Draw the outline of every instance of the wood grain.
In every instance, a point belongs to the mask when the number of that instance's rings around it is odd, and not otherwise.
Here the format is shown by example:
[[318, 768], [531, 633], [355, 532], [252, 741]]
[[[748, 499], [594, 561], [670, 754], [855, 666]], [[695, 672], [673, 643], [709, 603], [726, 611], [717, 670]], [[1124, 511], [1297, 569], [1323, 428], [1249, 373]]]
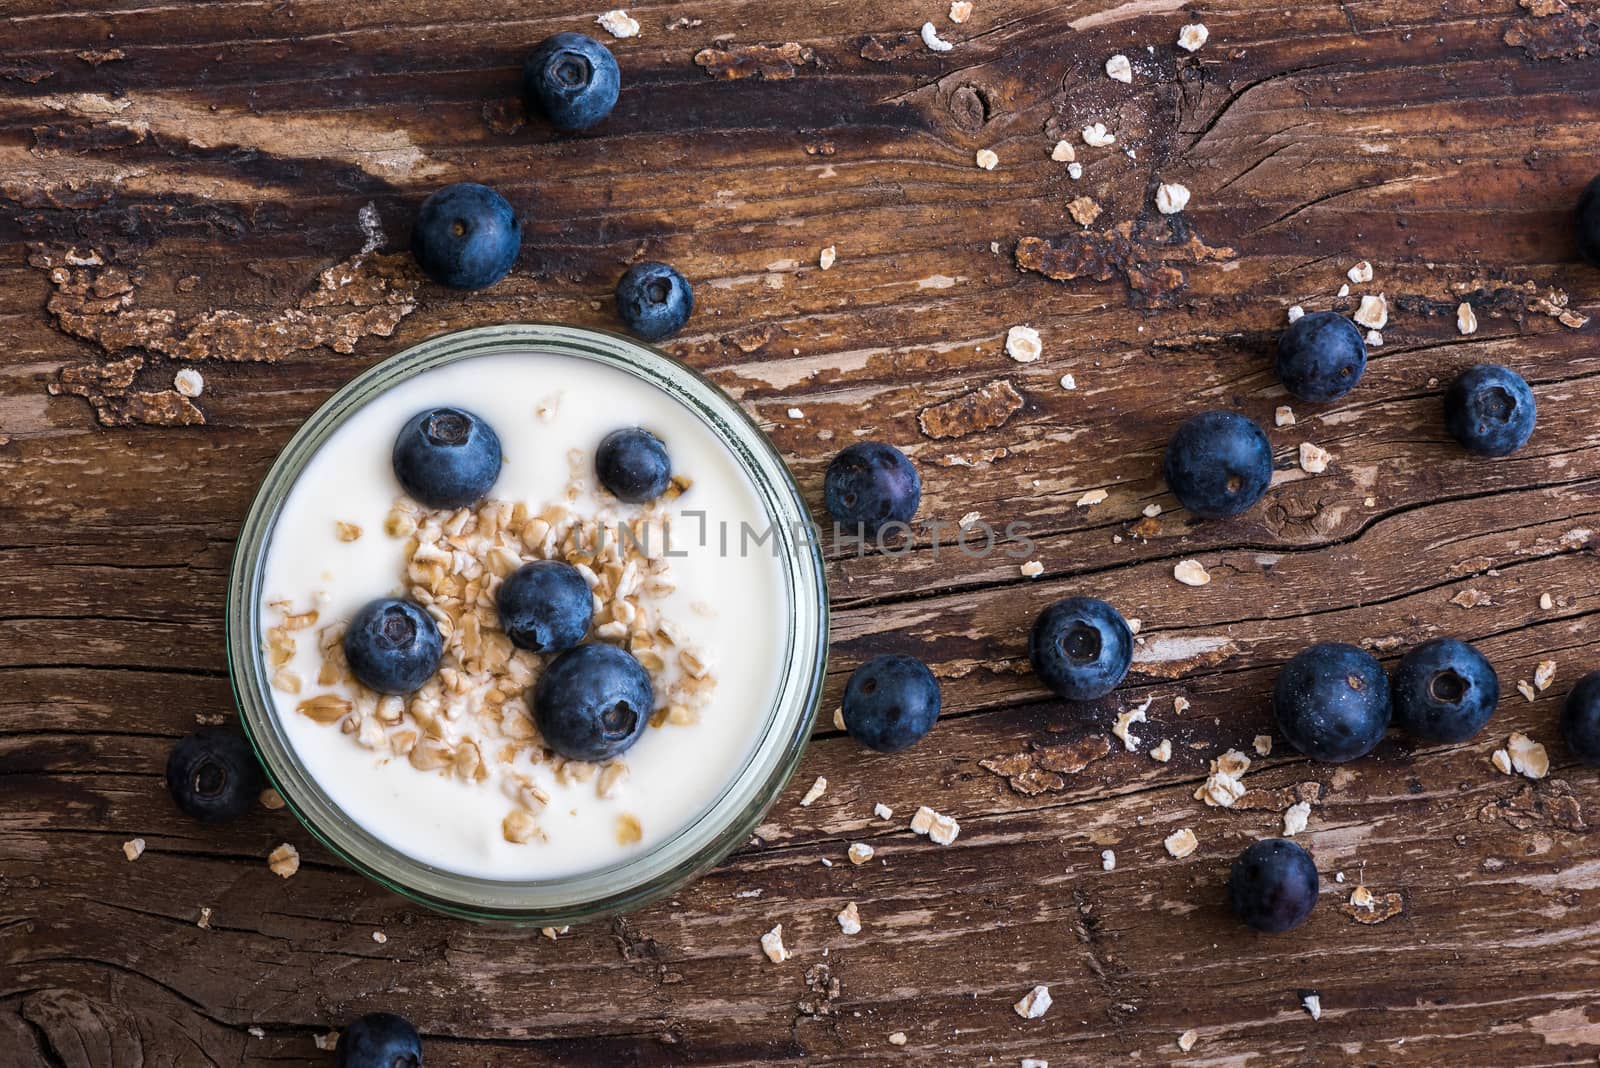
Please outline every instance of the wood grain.
[[[1168, 0], [985, 1], [958, 27], [939, 3], [727, 0], [634, 7], [642, 35], [615, 43], [626, 86], [609, 122], [570, 138], [529, 122], [516, 95], [519, 56], [549, 32], [593, 29], [595, 11], [561, 0], [513, 9], [476, 0], [147, 4], [5, 0], [0, 112], [0, 827], [0, 1050], [18, 1067], [328, 1063], [313, 1041], [364, 1010], [403, 1011], [426, 1033], [428, 1064], [646, 1065], [1139, 1063], [1565, 1065], [1600, 1055], [1596, 779], [1561, 746], [1555, 720], [1567, 685], [1593, 667], [1600, 494], [1598, 272], [1576, 262], [1569, 209], [1597, 166], [1599, 16], [1592, 4], [1383, 0], [1193, 9]], [[231, 710], [220, 625], [231, 542], [256, 484], [292, 429], [342, 382], [403, 346], [460, 326], [536, 318], [611, 327], [614, 278], [642, 257], [674, 261], [696, 284], [697, 315], [669, 350], [722, 385], [762, 422], [814, 502], [831, 453], [858, 436], [894, 441], [920, 464], [926, 520], [1026, 524], [1044, 574], [1026, 580], [1012, 557], [972, 558], [921, 532], [896, 554], [833, 552], [830, 709], [853, 665], [883, 650], [924, 656], [942, 679], [946, 716], [929, 739], [894, 759], [866, 754], [822, 719], [796, 781], [749, 845], [673, 901], [557, 939], [422, 913], [346, 870], [281, 811], [207, 830], [176, 816], [159, 775], [172, 739]], [[1278, 664], [1312, 640], [1354, 640], [1386, 659], [1440, 633], [1476, 641], [1499, 667], [1507, 699], [1480, 739], [1420, 749], [1398, 735], [1349, 767], [1310, 765], [1280, 743], [1252, 767], [1235, 811], [1194, 800], [1211, 758], [1270, 730], [1266, 701]], [[1279, 472], [1267, 501], [1237, 521], [1200, 523], [1177, 508], [1158, 477], [1164, 440], [1198, 406], [1234, 407], [1268, 424], [1284, 396], [1269, 360], [1288, 305], [1349, 311], [1363, 292], [1385, 292], [1392, 316], [1357, 392], [1271, 433]], [[467, 179], [495, 184], [518, 206], [528, 236], [515, 273], [483, 293], [451, 294], [421, 279], [404, 251], [415, 206], [437, 185]], [[1087, 708], [1053, 701], [1026, 671], [1025, 631], [1038, 607], [1071, 592], [1103, 595], [1143, 623], [1136, 669], [1120, 692]], [[1250, 935], [1228, 917], [1221, 892], [1229, 859], [1299, 796], [1315, 796], [1307, 841], [1326, 887], [1310, 924], [1276, 939]], [[1472, 362], [1506, 362], [1535, 385], [1540, 429], [1524, 451], [1493, 463], [1466, 457], [1442, 433], [1441, 383]], [[1487, 757], [1515, 729], [1550, 747], [1547, 780], [1502, 777]], [[1149, 699], [1143, 742], [1173, 741], [1167, 765], [1108, 738], [1114, 714]], [[940, 848], [904, 829], [920, 803], [958, 817], [961, 838]], [[1041, 331], [1044, 358], [1019, 365], [1002, 348], [1017, 323]], [[1056, 1007], [1025, 1022], [1010, 1007], [1034, 983], [1050, 984]], [[1549, 657], [1557, 684], [1528, 703], [1511, 688]], [[287, 839], [305, 860], [287, 882], [267, 871], [266, 853]], [[780, 921], [795, 959], [768, 964], [757, 938]], [[1312, 477], [1294, 463], [1303, 440], [1331, 450], [1333, 466]], [[1154, 211], [1159, 181], [1194, 191], [1183, 215]], [[1193, 56], [1173, 47], [1179, 26], [1198, 18], [1212, 38]], [[191, 403], [170, 386], [179, 367], [201, 369], [207, 390]], [[1160, 843], [1191, 826], [1201, 849], [1180, 862]], [[1116, 133], [1115, 148], [1087, 148], [1077, 132], [1095, 121]], [[1346, 268], [1363, 258], [1377, 278], [1339, 298]], [[1048, 157], [1058, 137], [1075, 143], [1082, 179]], [[1190, 557], [1214, 576], [1197, 590], [1171, 576]], [[956, 49], [931, 53], [916, 31], [929, 18]], [[1113, 51], [1133, 60], [1132, 86], [1104, 76]], [[852, 900], [864, 930], [845, 937], [832, 917]], [[1358, 882], [1382, 899], [1373, 913], [1347, 907]], [[813, 807], [795, 804], [817, 774], [832, 785]], [[1101, 210], [1087, 229], [1068, 214], [1078, 196]], [[1478, 333], [1457, 333], [1459, 302], [1476, 308]], [[867, 866], [844, 860], [852, 840], [877, 847]]]

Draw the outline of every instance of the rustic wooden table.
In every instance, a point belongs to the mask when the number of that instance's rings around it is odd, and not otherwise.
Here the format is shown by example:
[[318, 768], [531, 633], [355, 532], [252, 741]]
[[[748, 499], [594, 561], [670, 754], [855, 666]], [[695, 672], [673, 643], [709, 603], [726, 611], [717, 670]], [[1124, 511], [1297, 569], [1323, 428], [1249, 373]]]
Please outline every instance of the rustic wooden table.
[[[20, 1066], [327, 1064], [315, 1040], [357, 1013], [395, 1009], [420, 1026], [430, 1065], [1113, 1064], [1590, 1064], [1600, 1048], [1599, 872], [1589, 825], [1600, 790], [1559, 741], [1556, 715], [1569, 683], [1600, 662], [1591, 631], [1600, 511], [1600, 355], [1583, 317], [1600, 305], [1600, 272], [1576, 262], [1570, 206], [1600, 163], [1597, 9], [1555, 0], [1395, 0], [1186, 9], [1176, 0], [984, 0], [957, 26], [940, 0], [716, 1], [636, 7], [640, 36], [613, 42], [627, 81], [617, 112], [594, 133], [563, 138], [526, 119], [516, 96], [519, 56], [554, 30], [601, 32], [582, 4], [439, 3], [0, 1], [0, 476], [0, 1061]], [[449, 329], [515, 319], [612, 326], [611, 285], [639, 257], [672, 260], [696, 283], [697, 315], [668, 351], [710, 375], [762, 421], [814, 502], [828, 456], [861, 435], [898, 443], [924, 472], [923, 517], [1030, 523], [1043, 575], [949, 551], [834, 558], [830, 700], [796, 779], [751, 844], [671, 902], [559, 937], [444, 919], [412, 906], [345, 869], [282, 811], [207, 830], [175, 813], [160, 772], [175, 737], [231, 712], [221, 614], [231, 542], [258, 479], [295, 426], [339, 384], [399, 348]], [[1474, 742], [1418, 749], [1399, 736], [1347, 767], [1311, 765], [1281, 744], [1253, 765], [1232, 811], [1193, 799], [1211, 758], [1272, 732], [1266, 702], [1278, 664], [1315, 639], [1360, 642], [1390, 662], [1408, 643], [1446, 633], [1477, 641], [1501, 670], [1506, 700]], [[1279, 485], [1238, 521], [1195, 523], [1164, 491], [1158, 456], [1175, 424], [1201, 406], [1234, 407], [1270, 425], [1284, 397], [1269, 360], [1289, 305], [1346, 310], [1382, 291], [1391, 317], [1358, 391], [1273, 432]], [[519, 207], [528, 235], [515, 273], [491, 290], [461, 296], [420, 280], [404, 250], [415, 205], [437, 185], [490, 181]], [[1115, 696], [1084, 709], [1051, 700], [1025, 669], [1025, 631], [1040, 606], [1067, 593], [1102, 595], [1144, 622], [1134, 674]], [[1226, 866], [1298, 796], [1315, 798], [1307, 834], [1325, 886], [1311, 922], [1280, 938], [1249, 934], [1225, 910]], [[942, 678], [946, 715], [927, 741], [893, 759], [865, 753], [828, 716], [851, 667], [883, 650], [923, 656]], [[1439, 383], [1473, 361], [1509, 363], [1535, 384], [1541, 420], [1531, 445], [1504, 461], [1471, 460], [1442, 434]], [[1550, 747], [1548, 778], [1507, 777], [1488, 758], [1517, 729]], [[959, 818], [960, 840], [940, 848], [903, 827], [922, 803]], [[1108, 736], [1114, 714], [1149, 701], [1139, 753]], [[1019, 323], [1041, 331], [1043, 358], [1015, 363], [1002, 340]], [[1557, 681], [1530, 703], [1513, 688], [1548, 657]], [[1181, 216], [1154, 211], [1159, 180], [1193, 190]], [[757, 938], [780, 921], [795, 958], [769, 964]], [[1026, 1022], [1011, 1004], [1042, 982], [1056, 1007]], [[286, 881], [264, 859], [285, 840], [305, 858]], [[1333, 453], [1324, 474], [1299, 469], [1303, 441]], [[1185, 826], [1199, 851], [1175, 861], [1161, 842]], [[1049, 157], [1058, 136], [1075, 146], [1081, 179]], [[1173, 580], [1188, 557], [1210, 569], [1204, 588]], [[197, 400], [172, 390], [179, 368], [203, 372]], [[1174, 46], [1193, 20], [1211, 32], [1196, 54]], [[1340, 297], [1348, 268], [1365, 258], [1375, 277]], [[856, 901], [864, 930], [846, 937], [833, 915]], [[1078, 131], [1104, 122], [1116, 144], [1089, 148]], [[1131, 85], [1103, 73], [1115, 52], [1132, 59]], [[929, 19], [953, 49], [930, 51], [917, 31]], [[832, 785], [810, 808], [796, 802], [818, 774]], [[877, 847], [873, 864], [844, 862], [854, 840]], [[1476, 309], [1477, 333], [1457, 331], [1460, 302]]]

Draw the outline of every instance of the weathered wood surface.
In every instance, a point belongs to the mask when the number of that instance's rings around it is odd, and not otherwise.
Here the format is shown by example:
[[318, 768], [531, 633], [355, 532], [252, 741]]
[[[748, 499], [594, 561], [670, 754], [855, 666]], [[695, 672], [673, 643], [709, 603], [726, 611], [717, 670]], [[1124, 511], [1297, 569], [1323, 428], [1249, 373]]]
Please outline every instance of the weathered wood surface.
[[[1589, 1064], [1600, 1051], [1600, 866], [1591, 829], [1600, 790], [1559, 743], [1555, 717], [1568, 683], [1600, 662], [1593, 638], [1600, 475], [1597, 327], [1569, 328], [1555, 314], [1600, 307], [1600, 272], [1576, 264], [1568, 209], [1592, 171], [1600, 111], [1595, 7], [1551, 0], [1244, 4], [1193, 12], [1170, 0], [978, 1], [970, 23], [950, 26], [941, 0], [777, 4], [724, 0], [640, 7], [641, 37], [615, 43], [627, 83], [614, 118], [591, 134], [560, 138], [525, 120], [515, 99], [518, 56], [550, 31], [591, 28], [596, 11], [571, 4], [230, 2], [161, 5], [4, 0], [0, 34], [0, 801], [0, 1057], [8, 1066], [320, 1063], [314, 1038], [363, 1010], [404, 1011], [426, 1032], [428, 1064], [618, 1064], [1158, 1064]], [[171, 740], [230, 707], [220, 621], [230, 543], [257, 480], [295, 425], [341, 382], [400, 347], [447, 329], [517, 318], [611, 326], [609, 289], [624, 264], [643, 255], [676, 261], [697, 284], [697, 317], [670, 351], [714, 377], [764, 422], [814, 499], [829, 454], [860, 434], [897, 442], [921, 463], [925, 517], [1031, 523], [1044, 576], [947, 551], [834, 559], [834, 686], [866, 655], [917, 652], [943, 676], [947, 715], [932, 737], [900, 758], [871, 757], [822, 721], [796, 782], [754, 842], [673, 902], [550, 940], [425, 914], [346, 871], [281, 811], [206, 831], [175, 815], [159, 776]], [[1310, 640], [1364, 641], [1384, 656], [1436, 633], [1477, 640], [1501, 670], [1507, 698], [1488, 732], [1468, 745], [1416, 748], [1397, 737], [1345, 769], [1309, 765], [1282, 746], [1251, 770], [1239, 810], [1207, 809], [1191, 797], [1210, 757], [1266, 731], [1274, 668]], [[1345, 268], [1368, 258], [1393, 316], [1359, 391], [1274, 433], [1280, 483], [1262, 506], [1234, 522], [1192, 523], [1162, 491], [1158, 454], [1172, 428], [1198, 405], [1232, 405], [1266, 422], [1282, 400], [1267, 357], [1289, 304], [1334, 308]], [[521, 209], [529, 238], [515, 274], [466, 298], [420, 281], [403, 253], [411, 212], [432, 187], [464, 178], [497, 184]], [[1038, 606], [1066, 593], [1098, 593], [1144, 621], [1141, 660], [1124, 691], [1086, 711], [1050, 701], [1023, 669], [1026, 627]], [[1307, 927], [1270, 940], [1243, 932], [1224, 910], [1225, 866], [1307, 782], [1319, 788], [1309, 834], [1326, 890]], [[1473, 361], [1508, 362], [1534, 383], [1542, 416], [1531, 446], [1507, 461], [1471, 461], [1443, 439], [1439, 380]], [[1142, 738], [1174, 740], [1170, 765], [1101, 744], [1115, 711], [1154, 696]], [[1516, 728], [1549, 745], [1554, 767], [1542, 783], [1499, 775], [1487, 757]], [[944, 849], [870, 816], [880, 800], [904, 817], [924, 802], [961, 819], [961, 839]], [[1046, 356], [1026, 366], [1003, 355], [1006, 328], [1039, 327]], [[1150, 206], [1157, 178], [1193, 189], [1188, 213], [1169, 221]], [[1053, 281], [1045, 271], [1032, 236], [1073, 252], [1083, 278]], [[1033, 983], [1050, 984], [1057, 1007], [1027, 1023], [1010, 1006]], [[1550, 656], [1558, 683], [1529, 704], [1510, 688]], [[263, 860], [284, 839], [302, 849], [304, 868], [285, 882]], [[1293, 462], [1301, 440], [1334, 452], [1328, 473], [1306, 477]], [[795, 959], [768, 964], [757, 936], [781, 920]], [[178, 367], [201, 368], [207, 392], [191, 405], [169, 389]], [[1170, 577], [1180, 558], [1202, 559], [1214, 581], [1194, 590]], [[1340, 907], [1361, 878], [1386, 904], [1372, 916]], [[1082, 180], [1047, 158], [1057, 135], [1076, 141]], [[1086, 149], [1074, 132], [1094, 120], [1116, 132], [1116, 149]], [[1193, 57], [1172, 44], [1196, 14], [1212, 37]], [[1201, 849], [1176, 862], [1160, 841], [1193, 826]], [[1066, 209], [1080, 195], [1103, 211], [1085, 237]], [[930, 18], [957, 47], [935, 55], [915, 33]], [[854, 899], [865, 930], [846, 938], [832, 916]], [[1131, 87], [1101, 71], [1117, 50], [1134, 60]], [[845, 864], [849, 841], [872, 841], [880, 861]], [[1460, 337], [1453, 309], [1474, 303], [1482, 328]], [[818, 773], [833, 785], [810, 809], [795, 802]], [[937, 407], [984, 388], [976, 414]], [[130, 865], [119, 846], [138, 834], [150, 849]], [[1321, 993], [1320, 1022], [1299, 1007], [1305, 991]]]

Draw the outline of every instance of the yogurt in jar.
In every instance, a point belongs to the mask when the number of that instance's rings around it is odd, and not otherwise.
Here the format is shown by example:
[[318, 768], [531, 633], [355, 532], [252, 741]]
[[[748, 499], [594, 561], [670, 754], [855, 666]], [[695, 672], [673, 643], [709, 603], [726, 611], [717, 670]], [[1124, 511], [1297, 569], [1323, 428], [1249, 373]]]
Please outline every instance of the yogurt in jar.
[[[263, 563], [262, 629], [275, 713], [304, 768], [349, 819], [400, 853], [452, 873], [497, 880], [554, 880], [625, 861], [694, 823], [734, 778], [760, 738], [783, 674], [790, 604], [774, 543], [764, 502], [716, 431], [676, 399], [618, 368], [574, 357], [531, 351], [469, 358], [421, 372], [372, 399], [337, 427], [304, 468], [278, 514]], [[613, 765], [585, 765], [561, 760], [530, 735], [531, 686], [544, 661], [511, 648], [495, 622], [493, 595], [499, 577], [525, 560], [577, 551], [597, 596], [594, 639], [629, 647], [651, 673], [658, 708], [642, 738]], [[505, 463], [487, 502], [459, 513], [433, 512], [406, 500], [390, 465], [394, 438], [409, 416], [440, 405], [466, 409], [489, 423], [500, 437]], [[446, 635], [446, 666], [415, 696], [382, 699], [351, 679], [337, 644], [344, 623], [365, 603], [383, 595], [430, 599], [443, 590], [431, 609]], [[665, 442], [681, 490], [643, 507], [621, 503], [596, 485], [593, 452], [607, 432], [641, 425]]]

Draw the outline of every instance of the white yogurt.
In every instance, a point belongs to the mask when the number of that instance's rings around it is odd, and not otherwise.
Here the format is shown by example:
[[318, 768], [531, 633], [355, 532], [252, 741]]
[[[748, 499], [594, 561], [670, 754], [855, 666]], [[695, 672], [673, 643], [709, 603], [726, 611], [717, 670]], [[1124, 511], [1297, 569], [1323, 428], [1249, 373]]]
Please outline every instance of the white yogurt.
[[[303, 631], [288, 667], [306, 681], [300, 695], [274, 690], [275, 711], [306, 770], [350, 819], [395, 849], [429, 865], [471, 876], [509, 880], [557, 878], [603, 867], [638, 854], [694, 821], [731, 781], [758, 740], [781, 679], [789, 610], [781, 565], [767, 544], [740, 552], [741, 523], [763, 533], [770, 523], [757, 492], [715, 432], [687, 407], [621, 370], [573, 357], [532, 352], [472, 358], [422, 373], [376, 397], [347, 420], [314, 455], [288, 496], [268, 545], [263, 586], [263, 630], [281, 618], [267, 604], [282, 597], [297, 609], [318, 608], [317, 628]], [[385, 535], [384, 522], [401, 490], [391, 468], [391, 449], [400, 425], [417, 411], [441, 405], [462, 407], [485, 419], [500, 436], [506, 464], [490, 496], [539, 508], [565, 501], [571, 448], [590, 456], [606, 433], [624, 426], [644, 426], [664, 441], [676, 473], [692, 478], [691, 489], [664, 507], [672, 528], [670, 566], [676, 590], [659, 600], [660, 614], [710, 659], [717, 684], [695, 725], [650, 727], [624, 758], [630, 773], [609, 798], [599, 798], [594, 782], [561, 784], [547, 766], [532, 771], [550, 801], [538, 821], [548, 840], [515, 845], [500, 829], [510, 805], [497, 780], [506, 770], [491, 760], [489, 782], [469, 782], [364, 748], [354, 737], [295, 712], [300, 701], [325, 691], [351, 696], [351, 685], [315, 686], [320, 660], [316, 632], [378, 596], [404, 594], [405, 541]], [[638, 818], [642, 840], [620, 845], [614, 827], [624, 813]], [[344, 522], [363, 529], [357, 541], [341, 541], [335, 524]], [[570, 507], [581, 515], [599, 503], [588, 493]], [[729, 535], [726, 553], [717, 532], [725, 527]]]

